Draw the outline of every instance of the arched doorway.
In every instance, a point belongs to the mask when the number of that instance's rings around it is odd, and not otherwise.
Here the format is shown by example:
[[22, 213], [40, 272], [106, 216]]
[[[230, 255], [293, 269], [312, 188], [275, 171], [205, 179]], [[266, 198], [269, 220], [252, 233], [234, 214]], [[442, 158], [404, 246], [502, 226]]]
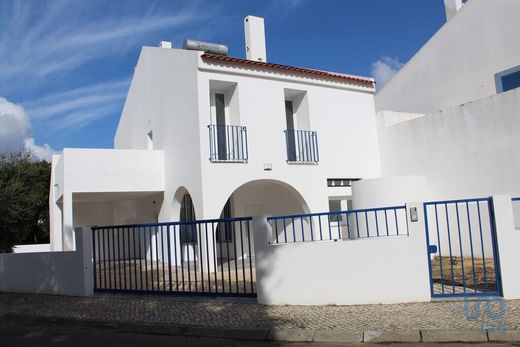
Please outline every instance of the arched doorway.
[[178, 206], [179, 204], [179, 221], [183, 223], [179, 227], [178, 241], [181, 251], [179, 255], [182, 263], [187, 262], [195, 262], [199, 256], [197, 251], [198, 237], [198, 232], [195, 224], [189, 222], [196, 221], [196, 215], [192, 197], [186, 188], [180, 187], [175, 195], [175, 201]]
[[264, 215], [276, 215], [299, 214], [309, 213], [309, 209], [307, 204], [301, 194], [293, 187], [285, 182], [269, 179], [261, 179], [248, 182], [238, 187], [231, 193], [222, 209], [220, 218], [225, 218]]
[[[269, 215], [273, 216], [280, 215], [302, 214], [309, 213], [309, 209], [307, 204], [301, 194], [292, 186], [284, 182], [266, 179], [264, 180], [257, 180], [248, 182], [240, 186], [233, 191], [222, 208], [219, 218], [225, 220], [237, 217], [246, 217], [264, 215]], [[250, 252], [249, 245], [253, 248], [254, 244], [253, 240], [248, 237], [241, 239], [245, 235], [236, 228], [233, 222], [223, 222], [218, 225], [215, 233], [216, 251], [218, 262], [221, 263], [221, 259], [228, 260], [241, 259], [255, 252]]]
[[[187, 192], [182, 195], [181, 202], [179, 221], [182, 222], [188, 222], [195, 221], [196, 217], [192, 199], [190, 194]], [[182, 245], [191, 244], [197, 244], [197, 233], [193, 233], [190, 227], [190, 224], [182, 224], [180, 228], [180, 241]]]

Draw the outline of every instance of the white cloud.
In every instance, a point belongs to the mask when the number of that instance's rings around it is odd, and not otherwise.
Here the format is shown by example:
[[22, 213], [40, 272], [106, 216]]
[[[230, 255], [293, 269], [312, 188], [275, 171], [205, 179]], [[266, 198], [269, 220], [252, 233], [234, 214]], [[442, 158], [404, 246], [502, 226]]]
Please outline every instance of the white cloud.
[[377, 83], [377, 89], [380, 90], [395, 76], [404, 65], [396, 58], [385, 56], [372, 64], [372, 68], [371, 72]]
[[0, 96], [0, 151], [15, 151], [24, 147], [24, 139], [30, 135], [32, 129], [30, 121], [24, 109], [21, 105], [12, 103]]
[[277, 0], [271, 2], [269, 8], [268, 6], [267, 12], [271, 16], [268, 16], [269, 21], [282, 21], [292, 14], [296, 10], [304, 5], [304, 0]]
[[119, 113], [130, 83], [129, 79], [109, 81], [91, 85], [83, 86], [62, 92], [53, 93], [44, 97], [35, 99], [29, 102], [25, 103], [26, 109], [36, 127], [41, 130], [45, 130], [47, 134], [52, 134], [65, 131], [75, 131], [97, 120], [110, 115]]
[[46, 119], [73, 112], [83, 108], [94, 107], [101, 104], [105, 105], [109, 102], [122, 99], [126, 96], [130, 81], [129, 79], [122, 79], [124, 80], [107, 81], [96, 84], [89, 85], [76, 88], [62, 92], [53, 93], [44, 97], [33, 100], [24, 104], [30, 116], [34, 119]]
[[34, 138], [27, 138], [24, 140], [25, 148], [30, 150], [34, 157], [35, 157], [41, 160], [45, 160], [48, 162], [52, 162], [52, 155], [56, 152], [47, 144], [42, 145], [44, 146], [36, 145], [35, 142]]
[[10, 152], [25, 149], [30, 149], [35, 157], [38, 159], [50, 161], [52, 156], [53, 150], [47, 143], [42, 146], [36, 145], [34, 140], [31, 136], [32, 129], [30, 120], [23, 107], [19, 104], [13, 103], [2, 97], [0, 97], [0, 152]]
[[[122, 13], [118, 17], [100, 15], [96, 19], [83, 20], [82, 10], [91, 14], [92, 9], [85, 8], [81, 3], [55, 2], [41, 3], [35, 5], [28, 2], [18, 2], [11, 8], [4, 4], [4, 15], [0, 6], [0, 22], [5, 21], [5, 31], [0, 36], [0, 79], [12, 82], [10, 87], [22, 88], [26, 79], [38, 83], [45, 83], [45, 78], [50, 75], [66, 73], [79, 67], [90, 61], [140, 47], [144, 39], [157, 32], [176, 29], [205, 20], [211, 11], [201, 14], [195, 6], [177, 8], [176, 12]], [[46, 13], [42, 17], [39, 13]]]

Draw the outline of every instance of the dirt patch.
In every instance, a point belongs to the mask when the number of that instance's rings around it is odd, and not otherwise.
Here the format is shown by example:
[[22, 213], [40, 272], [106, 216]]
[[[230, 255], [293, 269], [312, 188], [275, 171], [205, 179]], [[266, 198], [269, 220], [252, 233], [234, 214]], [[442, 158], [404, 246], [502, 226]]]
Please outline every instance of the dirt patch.
[[441, 283], [448, 287], [457, 286], [464, 286], [471, 290], [475, 290], [479, 292], [485, 292], [496, 291], [496, 279], [493, 258], [452, 257], [443, 257], [435, 256], [432, 261], [432, 274], [434, 283]]

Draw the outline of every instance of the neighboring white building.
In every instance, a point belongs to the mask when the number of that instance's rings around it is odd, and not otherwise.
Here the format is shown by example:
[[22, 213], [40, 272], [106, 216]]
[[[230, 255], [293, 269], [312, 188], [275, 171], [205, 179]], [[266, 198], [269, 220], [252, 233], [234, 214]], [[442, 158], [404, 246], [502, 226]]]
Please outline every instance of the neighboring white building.
[[[502, 80], [495, 78], [505, 71], [520, 70], [520, 45], [518, 41], [520, 30], [518, 19], [520, 15], [520, 3], [515, 0], [499, 0], [495, 1], [479, 0], [469, 0], [444, 24], [376, 96], [376, 109], [426, 114], [433, 113], [497, 94], [497, 90], [502, 90]], [[445, 0], [449, 9], [451, 3], [462, 3], [462, 0]], [[520, 77], [516, 79], [518, 85]]]
[[520, 92], [520, 45], [517, 39], [520, 35], [520, 2], [516, 0], [470, 0], [462, 4], [462, 0], [445, 0], [448, 20], [437, 32], [376, 96], [381, 167], [383, 176], [409, 175], [426, 175], [430, 199], [440, 199], [482, 197], [498, 194], [520, 195]]
[[380, 176], [380, 169], [374, 99], [374, 79], [275, 64], [266, 62], [263, 19], [249, 16], [245, 18], [247, 60], [185, 49], [143, 47], [138, 61], [115, 137], [113, 150], [83, 149], [67, 149], [53, 158], [52, 188], [50, 197], [51, 215], [51, 241], [53, 250], [72, 249], [74, 244], [73, 228], [90, 225], [106, 225], [273, 214], [304, 213], [348, 208], [353, 180]]

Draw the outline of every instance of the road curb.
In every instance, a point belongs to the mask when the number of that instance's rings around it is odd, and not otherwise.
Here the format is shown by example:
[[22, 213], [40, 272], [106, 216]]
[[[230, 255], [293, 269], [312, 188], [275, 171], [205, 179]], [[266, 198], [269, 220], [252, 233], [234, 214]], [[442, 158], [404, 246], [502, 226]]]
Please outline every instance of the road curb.
[[363, 331], [335, 330], [288, 329], [274, 328], [227, 328], [192, 326], [125, 322], [95, 321], [76, 318], [46, 317], [34, 315], [16, 314], [9, 313], [0, 315], [0, 326], [4, 326], [12, 322], [21, 322], [29, 325], [66, 326], [77, 328], [82, 327], [89, 327], [114, 330], [119, 333], [182, 336], [188, 336], [264, 341], [308, 342], [327, 343], [368, 343], [372, 344], [405, 343], [449, 343], [460, 342], [464, 343], [487, 342], [520, 342], [520, 330], [434, 330], [392, 331], [375, 331], [371, 330]]
[[419, 329], [414, 331], [391, 331], [387, 332], [365, 331], [363, 334], [363, 342], [368, 343], [416, 343], [421, 342], [421, 333]]
[[422, 330], [422, 342], [443, 343], [452, 343], [457, 342], [468, 343], [483, 342], [487, 342], [488, 340], [487, 332], [482, 330]]

